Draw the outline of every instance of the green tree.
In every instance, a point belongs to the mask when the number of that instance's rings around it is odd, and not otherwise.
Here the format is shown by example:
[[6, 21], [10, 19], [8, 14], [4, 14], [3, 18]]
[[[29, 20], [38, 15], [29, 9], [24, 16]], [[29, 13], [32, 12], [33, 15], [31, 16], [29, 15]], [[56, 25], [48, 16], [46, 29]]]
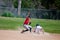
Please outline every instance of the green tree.
[[32, 0], [22, 0], [22, 3], [21, 4], [22, 8], [33, 8], [34, 4], [33, 6]]
[[60, 9], [60, 0], [56, 0], [55, 3], [58, 9]]
[[41, 5], [45, 6], [48, 10], [49, 9], [49, 5], [50, 7], [53, 3], [54, 4], [55, 1], [53, 0], [41, 0]]
[[57, 7], [59, 10], [60, 8], [60, 0], [41, 0], [41, 5], [45, 6], [48, 10], [51, 6], [52, 8], [54, 4], [56, 8]]
[[[21, 7], [24, 8], [39, 8], [40, 6], [39, 7], [40, 4], [46, 8], [49, 9], [51, 5], [52, 7], [52, 4], [56, 4], [55, 5], [59, 10], [60, 8], [60, 0], [21, 0]], [[18, 0], [13, 0], [14, 6], [16, 9], [18, 6]]]
[[42, 0], [33, 0], [32, 3], [33, 1], [34, 8], [39, 8], [41, 6], [41, 2], [40, 1]]
[[18, 8], [18, 0], [13, 0], [13, 2], [14, 8]]

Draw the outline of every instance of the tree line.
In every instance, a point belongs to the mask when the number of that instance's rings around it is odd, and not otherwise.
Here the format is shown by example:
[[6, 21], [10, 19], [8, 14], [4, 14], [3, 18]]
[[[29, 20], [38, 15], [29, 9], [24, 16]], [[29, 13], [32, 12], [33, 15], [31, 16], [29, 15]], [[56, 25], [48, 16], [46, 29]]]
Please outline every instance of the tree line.
[[[29, 8], [36, 9], [40, 9], [41, 6], [45, 8], [45, 9], [52, 10], [49, 12], [48, 13], [49, 18], [47, 19], [60, 19], [60, 11], [58, 13], [57, 10], [60, 10], [60, 4], [60, 0], [21, 0], [21, 8]], [[18, 8], [18, 1], [16, 0], [14, 0], [14, 7], [17, 8]], [[45, 17], [45, 16], [44, 15], [44, 17]]]

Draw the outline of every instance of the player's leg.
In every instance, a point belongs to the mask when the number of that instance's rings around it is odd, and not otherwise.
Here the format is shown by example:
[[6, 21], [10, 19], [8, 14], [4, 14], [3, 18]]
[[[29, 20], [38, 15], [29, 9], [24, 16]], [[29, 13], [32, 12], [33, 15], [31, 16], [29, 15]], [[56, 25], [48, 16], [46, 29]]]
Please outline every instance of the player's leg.
[[38, 29], [36, 30], [39, 35], [40, 28], [36, 28]]
[[26, 29], [27, 29], [27, 25], [25, 24], [22, 26]]
[[44, 35], [44, 29], [42, 27], [42, 32]]
[[36, 28], [35, 31], [36, 34], [38, 32], [38, 28]]
[[32, 29], [30, 26], [29, 29], [30, 33]]
[[44, 31], [42, 27], [40, 30], [44, 35]]
[[29, 30], [27, 29], [25, 30], [24, 30], [20, 33], [23, 33]]
[[26, 30], [22, 30], [21, 34], [22, 33], [23, 33], [27, 31], [28, 31], [27, 25], [23, 25]]

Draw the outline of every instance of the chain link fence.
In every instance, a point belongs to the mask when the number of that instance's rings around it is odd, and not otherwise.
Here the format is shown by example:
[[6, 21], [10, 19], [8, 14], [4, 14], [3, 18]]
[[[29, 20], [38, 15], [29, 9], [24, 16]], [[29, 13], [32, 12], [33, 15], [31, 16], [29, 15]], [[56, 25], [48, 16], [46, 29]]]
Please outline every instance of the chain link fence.
[[18, 12], [17, 8], [5, 7], [0, 7], [0, 16], [6, 12], [8, 12], [12, 13], [16, 16], [18, 16], [18, 15], [17, 11]]
[[21, 11], [21, 15], [19, 16], [23, 17], [27, 17], [25, 16], [29, 13], [27, 12], [30, 11], [31, 15], [32, 18], [36, 18], [45, 19], [60, 19], [60, 10], [54, 10], [42, 9], [34, 9], [22, 8]]
[[[20, 17], [25, 18], [28, 13], [29, 10], [31, 14], [31, 18], [35, 18], [44, 19], [60, 19], [60, 10], [53, 10], [41, 9], [33, 9], [25, 8], [21, 8], [21, 10]], [[4, 7], [0, 7], [0, 16], [5, 12], [10, 12], [14, 14], [16, 16], [18, 16], [18, 12], [17, 8]]]

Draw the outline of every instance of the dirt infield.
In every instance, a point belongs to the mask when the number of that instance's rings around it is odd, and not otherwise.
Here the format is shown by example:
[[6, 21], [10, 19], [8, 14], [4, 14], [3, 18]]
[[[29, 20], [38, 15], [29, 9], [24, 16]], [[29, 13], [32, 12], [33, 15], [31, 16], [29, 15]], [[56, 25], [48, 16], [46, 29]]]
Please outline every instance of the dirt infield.
[[33, 33], [28, 32], [21, 34], [19, 30], [0, 30], [0, 40], [60, 40], [60, 34], [51, 34], [47, 33], [41, 34], [36, 34], [32, 32]]

